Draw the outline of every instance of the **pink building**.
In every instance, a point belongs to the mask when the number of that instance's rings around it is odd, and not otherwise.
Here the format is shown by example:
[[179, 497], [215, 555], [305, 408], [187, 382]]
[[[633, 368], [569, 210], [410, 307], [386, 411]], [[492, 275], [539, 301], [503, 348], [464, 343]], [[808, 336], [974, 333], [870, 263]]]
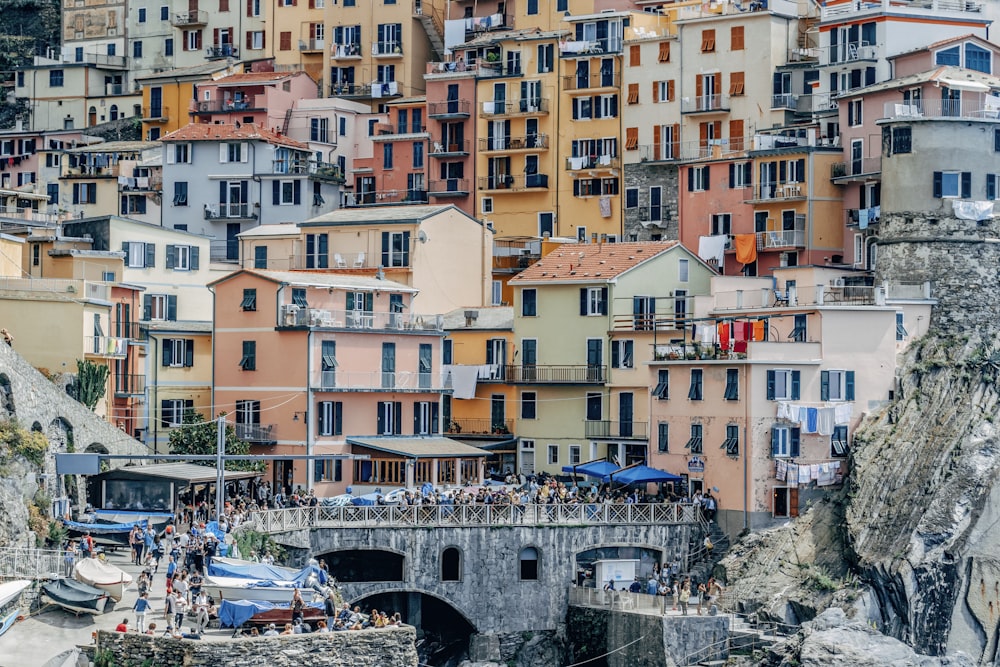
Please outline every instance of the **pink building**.
[[366, 459], [277, 460], [269, 464], [269, 474], [276, 486], [314, 488], [321, 497], [337, 494], [353, 483], [355, 492], [365, 490], [358, 484], [386, 487], [465, 480], [478, 481], [486, 452], [442, 438], [442, 396], [448, 393], [441, 375], [441, 342], [444, 336], [442, 316], [412, 313], [410, 306], [416, 290], [405, 285], [371, 276], [324, 273], [239, 270], [209, 285], [215, 295], [214, 410], [231, 414], [239, 436], [251, 444], [253, 453], [341, 456], [361, 453]]
[[474, 68], [459, 70], [457, 63], [428, 63], [428, 72], [425, 78], [427, 103], [427, 127], [430, 137], [428, 154], [430, 158], [428, 187], [429, 195], [435, 203], [451, 203], [472, 217], [476, 217], [474, 189], [472, 185], [475, 181], [475, 121], [471, 113], [476, 107], [476, 72]]
[[345, 207], [399, 204], [428, 204], [427, 177], [427, 144], [429, 136], [426, 118], [426, 98], [422, 96], [397, 100], [386, 105], [389, 122], [372, 122], [373, 157], [366, 159], [354, 159], [355, 191], [345, 197]]
[[317, 83], [303, 71], [289, 72], [249, 72], [233, 74], [196, 86], [189, 111], [194, 123], [252, 123], [271, 129], [283, 131], [287, 111], [292, 109], [296, 100], [316, 98], [318, 93]]

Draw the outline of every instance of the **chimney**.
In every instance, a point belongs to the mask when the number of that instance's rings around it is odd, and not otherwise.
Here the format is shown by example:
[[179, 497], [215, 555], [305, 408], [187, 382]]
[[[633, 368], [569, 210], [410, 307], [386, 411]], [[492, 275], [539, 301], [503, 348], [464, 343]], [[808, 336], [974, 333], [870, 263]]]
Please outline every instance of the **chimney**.
[[465, 325], [468, 327], [472, 327], [478, 318], [478, 310], [464, 310], [465, 321]]

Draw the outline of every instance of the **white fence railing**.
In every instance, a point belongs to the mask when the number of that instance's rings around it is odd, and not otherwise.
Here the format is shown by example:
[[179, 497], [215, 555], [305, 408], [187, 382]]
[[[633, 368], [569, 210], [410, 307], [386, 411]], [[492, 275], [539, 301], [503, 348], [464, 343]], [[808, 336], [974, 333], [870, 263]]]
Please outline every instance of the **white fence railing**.
[[62, 552], [55, 550], [48, 550], [25, 548], [9, 547], [0, 549], [0, 579], [42, 579], [60, 575], [63, 570]]
[[699, 524], [699, 516], [694, 505], [684, 504], [618, 504], [493, 505], [453, 505], [312, 507], [259, 511], [245, 524], [259, 531], [273, 533], [313, 528], [446, 526], [509, 525], [528, 525], [687, 524]]

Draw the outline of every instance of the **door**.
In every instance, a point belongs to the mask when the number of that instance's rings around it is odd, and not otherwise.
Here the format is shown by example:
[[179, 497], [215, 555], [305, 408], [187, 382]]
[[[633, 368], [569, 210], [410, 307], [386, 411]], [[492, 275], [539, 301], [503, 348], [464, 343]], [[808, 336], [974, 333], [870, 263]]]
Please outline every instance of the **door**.
[[863, 139], [854, 139], [851, 143], [851, 174], [854, 175], [863, 173]]
[[459, 86], [456, 84], [449, 84], [447, 91], [447, 113], [452, 114], [457, 114], [459, 111]]
[[491, 431], [495, 433], [502, 433], [509, 430], [506, 426], [505, 401], [505, 396], [501, 394], [496, 394], [491, 396]]
[[717, 98], [717, 78], [715, 74], [706, 74], [702, 76], [703, 83], [702, 110], [709, 110], [717, 108], [719, 106]]
[[589, 61], [585, 59], [577, 60], [576, 77], [576, 89], [586, 89], [590, 87], [589, 82], [590, 75], [589, 72]]
[[490, 366], [490, 379], [502, 379], [505, 377], [506, 357], [506, 340], [502, 339], [491, 339], [487, 341], [486, 358], [486, 364]]
[[159, 87], [150, 87], [150, 118], [158, 118], [162, 117], [162, 89]]
[[960, 90], [943, 87], [941, 91], [942, 97], [942, 116], [947, 116], [956, 117], [961, 115], [961, 92]]
[[493, 101], [494, 105], [494, 113], [504, 113], [506, 110], [506, 84], [500, 83], [496, 83], [494, 87]]
[[633, 413], [634, 409], [633, 402], [633, 394], [628, 392], [619, 394], [619, 436], [623, 438], [629, 438], [633, 436]]
[[431, 389], [432, 351], [432, 344], [420, 344], [419, 348], [418, 371], [419, 388], [423, 389]]
[[697, 493], [704, 493], [704, 481], [701, 479], [689, 479], [689, 486], [690, 494], [692, 497]]
[[601, 62], [601, 68], [600, 72], [601, 78], [600, 87], [612, 87], [615, 85], [614, 78], [614, 59], [610, 58], [604, 58]]
[[241, 225], [238, 223], [227, 223], [226, 228], [226, 259], [234, 261], [239, 259], [239, 243], [238, 236], [241, 230]]
[[680, 327], [686, 326], [685, 325], [687, 307], [686, 298], [687, 300], [686, 290], [676, 290], [674, 295], [675, 301], [675, 326]]
[[637, 296], [633, 298], [633, 326], [634, 330], [652, 330], [654, 325], [655, 313], [655, 297]]
[[526, 381], [533, 381], [536, 377], [537, 353], [537, 340], [533, 339], [522, 339], [522, 379]]
[[522, 474], [529, 475], [534, 473], [535, 469], [535, 452], [534, 441], [528, 440], [522, 440], [520, 451], [520, 465], [519, 469]]
[[594, 382], [599, 382], [603, 381], [601, 369], [603, 358], [603, 341], [600, 339], [587, 339], [587, 381]]
[[554, 214], [550, 212], [540, 212], [538, 215], [539, 237], [544, 238], [550, 237], [554, 235]]
[[276, 460], [273, 464], [273, 474], [272, 485], [275, 493], [280, 492], [286, 495], [291, 494], [294, 469], [292, 460]]
[[382, 343], [381, 384], [382, 388], [393, 388], [395, 385], [396, 354], [395, 343]]

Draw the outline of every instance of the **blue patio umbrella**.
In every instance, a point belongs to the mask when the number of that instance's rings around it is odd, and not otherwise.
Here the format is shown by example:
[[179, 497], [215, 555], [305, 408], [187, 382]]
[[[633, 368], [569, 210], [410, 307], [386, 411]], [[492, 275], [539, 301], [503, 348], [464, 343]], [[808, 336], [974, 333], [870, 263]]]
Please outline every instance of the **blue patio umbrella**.
[[678, 482], [683, 479], [679, 476], [644, 465], [634, 465], [609, 474], [612, 481], [622, 484], [640, 484], [654, 482], [658, 483], [665, 482]]
[[619, 470], [619, 466], [605, 460], [597, 460], [571, 466], [564, 466], [561, 471], [573, 474], [582, 474], [591, 477], [595, 477], [607, 481], [608, 475]]

